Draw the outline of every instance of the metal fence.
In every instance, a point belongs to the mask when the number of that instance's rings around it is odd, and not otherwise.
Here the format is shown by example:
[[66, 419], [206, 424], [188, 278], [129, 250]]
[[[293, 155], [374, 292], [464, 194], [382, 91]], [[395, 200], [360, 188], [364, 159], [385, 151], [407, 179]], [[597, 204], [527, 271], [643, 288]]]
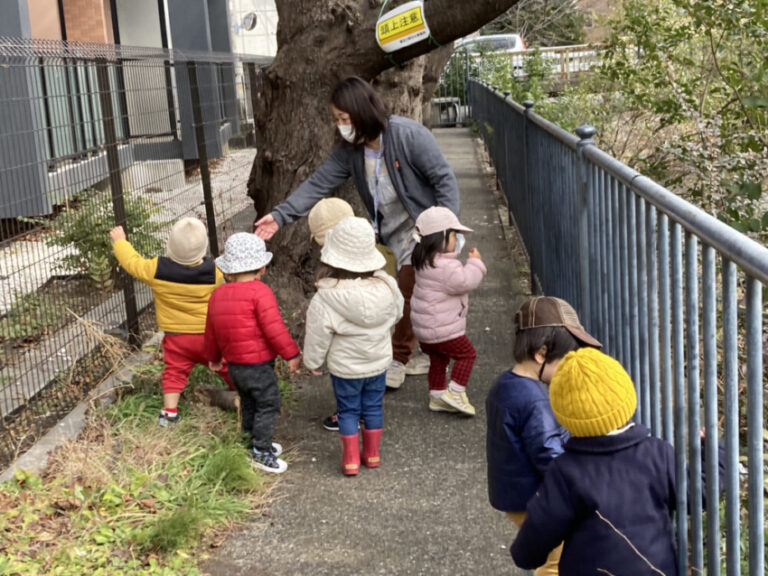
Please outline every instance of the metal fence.
[[430, 127], [451, 127], [466, 123], [469, 119], [469, 78], [488, 81], [494, 78], [513, 78], [517, 81], [524, 82], [526, 78], [526, 63], [533, 59], [538, 59], [541, 67], [541, 71], [550, 88], [558, 89], [565, 83], [575, 81], [601, 62], [600, 46], [582, 45], [542, 48], [513, 52], [471, 52], [461, 48], [454, 53], [442, 71], [431, 105]]
[[[689, 553], [679, 555], [679, 574], [698, 573], [763, 576], [765, 572], [765, 496], [766, 436], [764, 430], [764, 314], [763, 294], [768, 280], [768, 250], [599, 150], [591, 139], [595, 130], [583, 126], [575, 137], [537, 115], [529, 101], [523, 107], [488, 86], [472, 81], [469, 88], [473, 116], [487, 145], [513, 219], [528, 251], [533, 285], [546, 294], [564, 298], [575, 306], [588, 330], [604, 343], [606, 352], [620, 360], [635, 382], [638, 395], [637, 419], [676, 447], [677, 510], [691, 509], [689, 515], [677, 514], [678, 549]], [[726, 456], [725, 496], [716, 511], [712, 503], [718, 502], [718, 439], [722, 434]], [[706, 463], [706, 482], [702, 482], [702, 444]], [[706, 513], [702, 509], [702, 493], [711, 507]], [[700, 428], [706, 428], [705, 440], [700, 443]]]
[[196, 216], [208, 224], [211, 252], [217, 254], [221, 239], [233, 230], [233, 218], [252, 209], [245, 189], [255, 155], [252, 112], [262, 68], [270, 59], [219, 53], [199, 53], [0, 37], [0, 467], [8, 463], [74, 407], [110, 364], [98, 334], [109, 331], [137, 343], [152, 296], [147, 287], [118, 272], [107, 231], [116, 224], [124, 225], [134, 246], [146, 257], [161, 255], [170, 225], [182, 216]]

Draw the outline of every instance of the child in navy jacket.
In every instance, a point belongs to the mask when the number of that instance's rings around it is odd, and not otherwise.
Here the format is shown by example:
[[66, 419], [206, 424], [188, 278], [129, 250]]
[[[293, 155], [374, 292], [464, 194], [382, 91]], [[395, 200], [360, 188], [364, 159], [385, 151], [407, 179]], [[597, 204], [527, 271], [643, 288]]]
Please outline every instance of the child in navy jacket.
[[[515, 315], [514, 367], [500, 375], [491, 388], [486, 399], [488, 488], [490, 502], [493, 507], [506, 513], [519, 528], [525, 520], [527, 503], [534, 495], [552, 461], [562, 454], [567, 433], [557, 422], [550, 406], [547, 386], [557, 366], [567, 353], [583, 346], [600, 347], [600, 343], [587, 333], [581, 325], [574, 309], [564, 300], [551, 297], [535, 297], [526, 301]], [[556, 548], [552, 551], [545, 565], [537, 571], [537, 576], [556, 576], [560, 550]]]
[[528, 515], [511, 549], [514, 562], [522, 568], [531, 569], [544, 563], [550, 550], [564, 542], [559, 571], [564, 576], [608, 574], [657, 575], [677, 575], [672, 517], [676, 501], [675, 456], [673, 447], [665, 441], [651, 436], [647, 427], [630, 422], [637, 405], [634, 386], [629, 376], [618, 362], [595, 349], [585, 348], [568, 354], [557, 369], [550, 387], [550, 400], [555, 417], [572, 434], [564, 447], [566, 451], [549, 466], [541, 488], [528, 504]]

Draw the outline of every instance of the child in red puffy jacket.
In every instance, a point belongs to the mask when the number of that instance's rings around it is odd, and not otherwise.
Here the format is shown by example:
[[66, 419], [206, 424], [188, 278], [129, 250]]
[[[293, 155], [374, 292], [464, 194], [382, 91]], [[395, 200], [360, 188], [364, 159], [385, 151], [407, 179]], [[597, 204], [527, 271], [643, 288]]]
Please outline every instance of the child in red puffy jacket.
[[278, 457], [283, 448], [272, 440], [276, 421], [280, 411], [280, 393], [274, 367], [274, 360], [277, 355], [288, 361], [290, 371], [294, 372], [300, 365], [299, 348], [291, 337], [283, 321], [273, 292], [261, 279], [273, 255], [266, 251], [264, 241], [254, 234], [236, 233], [227, 240], [224, 254], [215, 260], [228, 282], [216, 289], [209, 301], [205, 337], [205, 351], [212, 368], [216, 369], [223, 356], [227, 359], [231, 378], [240, 396], [243, 432], [250, 433], [254, 467], [272, 473], [281, 473], [287, 469], [287, 463]]

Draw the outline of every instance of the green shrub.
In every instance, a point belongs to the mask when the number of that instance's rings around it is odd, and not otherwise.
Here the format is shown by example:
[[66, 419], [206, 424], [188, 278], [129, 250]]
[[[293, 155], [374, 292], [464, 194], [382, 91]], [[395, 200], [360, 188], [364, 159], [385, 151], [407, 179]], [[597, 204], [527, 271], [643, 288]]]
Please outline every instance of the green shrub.
[[203, 469], [202, 476], [209, 485], [218, 485], [222, 490], [232, 493], [248, 493], [257, 488], [259, 484], [258, 477], [254, 474], [249, 460], [240, 446], [226, 445], [222, 443], [214, 449]]
[[66, 312], [60, 305], [49, 297], [33, 292], [25, 294], [18, 291], [16, 300], [4, 319], [0, 320], [0, 340], [15, 340], [23, 342], [34, 342], [66, 322]]
[[[75, 247], [74, 253], [63, 256], [59, 264], [61, 268], [78, 270], [89, 274], [100, 288], [105, 287], [104, 268], [104, 261], [108, 262], [112, 278], [116, 275], [117, 263], [112, 253], [112, 244], [108, 234], [115, 225], [115, 218], [110, 193], [90, 189], [82, 192], [73, 205], [67, 208], [54, 220], [46, 223], [46, 227], [52, 232], [47, 239], [48, 246]], [[126, 217], [125, 228], [132, 244], [141, 255], [148, 257], [159, 254], [163, 244], [158, 235], [162, 225], [152, 220], [152, 216], [159, 210], [150, 200], [127, 192], [124, 197]]]
[[181, 507], [168, 514], [161, 517], [137, 538], [138, 543], [143, 549], [163, 553], [168, 553], [186, 546], [198, 538], [205, 528], [205, 520], [200, 511], [191, 507]]

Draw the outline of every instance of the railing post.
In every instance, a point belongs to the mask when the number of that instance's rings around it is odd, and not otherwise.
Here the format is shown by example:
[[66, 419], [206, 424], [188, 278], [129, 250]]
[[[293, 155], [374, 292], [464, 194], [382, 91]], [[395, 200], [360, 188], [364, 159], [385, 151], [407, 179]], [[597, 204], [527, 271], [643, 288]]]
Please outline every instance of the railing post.
[[464, 61], [464, 85], [463, 83], [464, 89], [465, 104], [467, 112], [466, 117], [473, 118], [471, 100], [471, 93], [469, 84], [471, 76], [469, 57], [468, 52], [464, 51], [463, 57]]
[[563, 81], [567, 80], [566, 69], [566, 56], [567, 52], [568, 51], [564, 50], [560, 52], [561, 75], [561, 81]]
[[[529, 132], [528, 128], [529, 120], [529, 115], [533, 112], [534, 102], [530, 100], [523, 101], [524, 108], [523, 137], [523, 164], [524, 168], [523, 173], [523, 177], [524, 181], [523, 188], [526, 200], [531, 207], [533, 201], [530, 193], [529, 180]], [[531, 246], [526, 247], [528, 252], [530, 263], [530, 288], [533, 295], [541, 294], [541, 289], [536, 277], [534, 267], [535, 257], [534, 259], [535, 242], [531, 242]], [[535, 212], [535, 208], [528, 213]], [[539, 227], [535, 226], [531, 229], [536, 229]]]
[[589, 259], [590, 255], [589, 236], [589, 197], [591, 193], [589, 187], [591, 183], [588, 177], [588, 165], [583, 155], [584, 149], [588, 146], [594, 146], [593, 138], [597, 132], [597, 128], [587, 125], [582, 125], [575, 130], [580, 139], [578, 143], [579, 175], [580, 186], [578, 203], [579, 213], [579, 261], [581, 308], [580, 313], [590, 329], [594, 330], [595, 326], [591, 314], [590, 298]]
[[196, 62], [190, 60], [187, 64], [190, 86], [196, 142], [200, 167], [200, 171], [206, 211], [210, 249], [214, 257], [219, 255], [217, 230], [214, 211], [210, 174], [201, 105]]
[[[512, 216], [511, 204], [509, 196], [507, 194], [509, 187], [509, 148], [510, 132], [505, 121], [507, 115], [503, 114], [500, 120], [501, 131], [503, 135], [504, 146], [503, 151], [503, 161], [496, 168], [497, 178], [501, 170], [503, 181], [501, 188], [507, 200], [508, 214], [508, 222], [509, 226], [514, 226], [514, 219]], [[505, 103], [509, 100], [511, 93], [508, 89], [503, 91]]]
[[[97, 65], [97, 78], [99, 95], [102, 114], [102, 121], [113, 208], [116, 225], [126, 227], [126, 215], [123, 189], [117, 144], [114, 113], [112, 102], [112, 93], [109, 79], [108, 64], [105, 59], [100, 59]], [[139, 321], [133, 279], [121, 268], [128, 338], [129, 345], [136, 347], [140, 347], [139, 332]]]

